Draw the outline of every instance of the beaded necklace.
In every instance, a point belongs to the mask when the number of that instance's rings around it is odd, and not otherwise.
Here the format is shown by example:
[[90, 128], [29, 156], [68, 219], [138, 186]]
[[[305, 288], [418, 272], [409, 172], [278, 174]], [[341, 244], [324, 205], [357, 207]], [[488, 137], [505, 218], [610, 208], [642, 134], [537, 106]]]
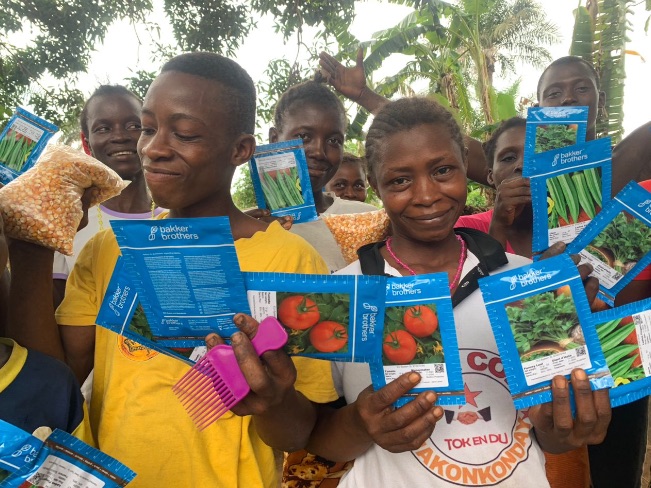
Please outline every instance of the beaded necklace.
[[[449, 287], [451, 291], [455, 289], [461, 276], [462, 269], [467, 256], [467, 249], [465, 241], [460, 236], [455, 234], [456, 239], [461, 244], [461, 248], [457, 271]], [[412, 275], [416, 275], [416, 272], [409, 266], [397, 257], [392, 248], [391, 245], [392, 238], [390, 236], [386, 241], [386, 248], [391, 257], [404, 269], [408, 271]]]

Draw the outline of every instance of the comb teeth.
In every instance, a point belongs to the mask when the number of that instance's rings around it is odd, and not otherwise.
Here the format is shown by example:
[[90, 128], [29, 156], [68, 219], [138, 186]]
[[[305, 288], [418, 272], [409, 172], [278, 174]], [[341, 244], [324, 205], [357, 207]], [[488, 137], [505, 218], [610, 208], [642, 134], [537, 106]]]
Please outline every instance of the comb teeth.
[[221, 345], [214, 348], [180, 379], [172, 389], [198, 428], [202, 430], [220, 417], [247, 395], [250, 389], [240, 370], [231, 347], [229, 346]]

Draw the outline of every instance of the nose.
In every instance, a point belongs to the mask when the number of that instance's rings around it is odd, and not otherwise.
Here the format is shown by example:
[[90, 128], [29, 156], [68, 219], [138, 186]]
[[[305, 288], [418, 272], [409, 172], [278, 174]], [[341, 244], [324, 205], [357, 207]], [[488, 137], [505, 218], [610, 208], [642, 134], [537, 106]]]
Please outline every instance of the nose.
[[141, 134], [138, 144], [138, 152], [142, 158], [145, 158], [151, 161], [169, 159], [171, 156], [171, 149], [163, 133], [157, 131], [155, 134], [147, 135]]
[[342, 198], [349, 199], [354, 199], [356, 196], [353, 185], [346, 185], [344, 189], [342, 194]]
[[306, 154], [309, 157], [317, 159], [325, 159], [325, 142], [321, 138], [315, 137], [310, 140], [305, 146]]
[[[128, 131], [125, 127], [119, 126], [114, 128], [111, 132], [111, 140], [114, 142], [120, 142], [127, 141], [133, 139], [133, 131]], [[139, 135], [139, 131], [137, 134]]]
[[414, 180], [412, 184], [413, 191], [412, 194], [412, 200], [414, 204], [425, 206], [431, 206], [437, 198], [438, 192], [439, 192], [437, 183], [429, 178], [422, 177]]
[[563, 106], [567, 106], [576, 105], [577, 101], [572, 90], [568, 90], [568, 91], [563, 93], [562, 107]]

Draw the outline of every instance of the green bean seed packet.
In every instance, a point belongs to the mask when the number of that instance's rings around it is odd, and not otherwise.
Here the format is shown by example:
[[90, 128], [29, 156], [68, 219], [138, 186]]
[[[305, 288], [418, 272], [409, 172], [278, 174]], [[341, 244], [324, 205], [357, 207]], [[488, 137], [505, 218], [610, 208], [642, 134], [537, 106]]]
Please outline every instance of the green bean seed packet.
[[615, 407], [629, 403], [651, 394], [651, 299], [646, 299], [594, 314], [592, 319], [595, 324], [603, 352], [614, 381], [614, 386], [610, 391], [610, 398], [611, 406]]
[[585, 142], [587, 130], [588, 107], [566, 106], [562, 107], [532, 107], [528, 109], [524, 155], [525, 161], [533, 156], [544, 152]]
[[576, 368], [584, 369], [594, 390], [612, 387], [613, 380], [607, 367], [591, 317], [590, 307], [579, 272], [569, 255], [563, 254], [478, 280], [500, 354], [512, 398], [517, 410], [552, 401], [551, 380], [558, 375], [568, 376]]
[[311, 187], [306, 157], [304, 152], [302, 140], [297, 139], [259, 146], [250, 162], [250, 171], [257, 203], [260, 209], [270, 209], [271, 215], [279, 217], [289, 215], [293, 218], [294, 223], [312, 222], [318, 218]]
[[0, 135], [0, 183], [5, 185], [12, 181], [20, 175], [30, 169], [36, 162], [50, 139], [58, 130], [57, 126], [23, 109], [18, 107]]
[[599, 296], [612, 307], [617, 294], [642, 271], [651, 264], [651, 193], [637, 183], [631, 181], [614, 197], [567, 248], [566, 252], [573, 254], [580, 254], [582, 262], [589, 262], [594, 269], [591, 275], [599, 279]]
[[609, 137], [544, 152], [525, 160], [523, 167], [523, 176], [530, 177], [533, 213], [533, 229], [532, 248], [535, 260], [541, 252], [560, 240], [566, 243], [571, 243], [596, 216], [610, 199], [611, 185], [611, 141]]

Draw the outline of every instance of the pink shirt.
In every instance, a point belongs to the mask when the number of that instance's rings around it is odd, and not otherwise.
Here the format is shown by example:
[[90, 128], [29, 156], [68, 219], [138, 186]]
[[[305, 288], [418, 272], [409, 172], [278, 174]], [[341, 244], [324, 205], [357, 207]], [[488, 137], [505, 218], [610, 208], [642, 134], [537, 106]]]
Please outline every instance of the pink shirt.
[[[454, 227], [466, 227], [479, 230], [488, 234], [491, 220], [493, 215], [493, 209], [488, 210], [488, 211], [476, 214], [468, 215], [462, 215], [458, 220]], [[507, 240], [505, 251], [512, 254], [517, 254]]]

